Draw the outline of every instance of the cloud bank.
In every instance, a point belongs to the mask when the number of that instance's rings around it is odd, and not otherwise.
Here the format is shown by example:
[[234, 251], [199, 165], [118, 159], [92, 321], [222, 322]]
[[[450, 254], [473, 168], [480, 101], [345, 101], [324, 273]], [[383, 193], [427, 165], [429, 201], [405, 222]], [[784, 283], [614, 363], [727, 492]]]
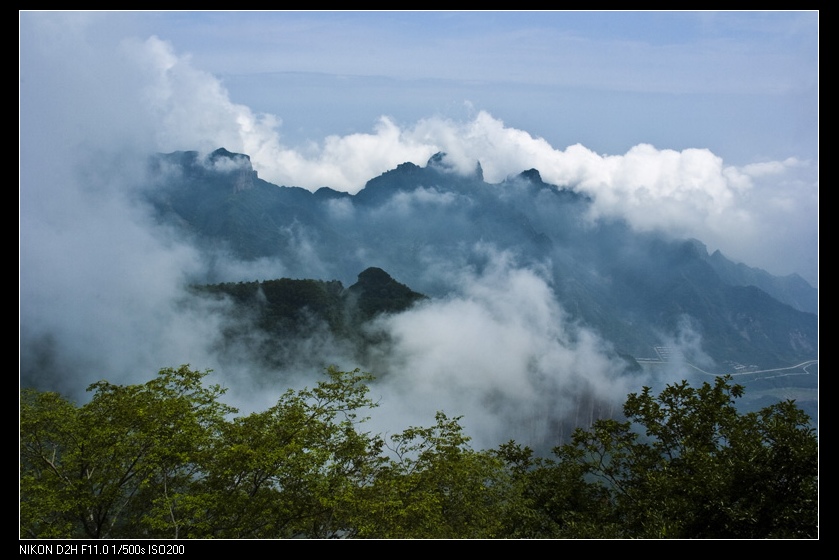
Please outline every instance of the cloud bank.
[[[817, 164], [794, 158], [734, 167], [706, 149], [673, 150], [641, 144], [619, 155], [598, 154], [579, 144], [559, 149], [481, 109], [461, 121], [432, 116], [407, 125], [385, 115], [366, 132], [331, 137], [299, 147], [283, 144], [281, 116], [259, 113], [233, 101], [218, 78], [202, 70], [160, 37], [120, 39], [104, 48], [89, 37], [89, 17], [27, 13], [20, 20], [20, 321], [22, 353], [40, 360], [20, 364], [29, 376], [42, 371], [82, 372], [85, 384], [105, 377], [115, 382], [143, 380], [156, 369], [188, 362], [200, 369], [225, 366], [228, 382], [253, 379], [248, 369], [221, 362], [213, 346], [219, 327], [210, 308], [184, 305], [182, 287], [212, 271], [226, 279], [276, 278], [286, 274], [285, 264], [277, 261], [237, 262], [220, 253], [208, 259], [187, 242], [156, 226], [136, 195], [148, 187], [142, 166], [148, 153], [182, 150], [210, 151], [219, 147], [247, 154], [261, 177], [276, 184], [358, 192], [368, 180], [408, 160], [423, 166], [431, 155], [443, 150], [456, 171], [471, 173], [480, 160], [486, 181], [496, 182], [527, 169], [537, 168], [545, 181], [584, 192], [594, 199], [592, 219], [626, 219], [634, 228], [695, 237], [732, 258], [780, 274], [797, 271], [814, 284], [817, 278], [818, 200]], [[551, 296], [549, 283], [534, 269], [518, 267], [505, 255], [492, 255], [493, 266], [479, 273], [467, 268], [454, 271], [460, 292], [377, 325], [392, 334], [393, 344], [385, 359], [389, 369], [410, 372], [410, 380], [384, 379], [380, 390], [406, 412], [416, 412], [418, 424], [429, 422], [428, 412], [412, 406], [436, 393], [440, 400], [429, 406], [472, 415], [475, 431], [488, 441], [501, 435], [505, 420], [521, 423], [520, 433], [538, 437], [557, 427], [521, 416], [527, 402], [535, 412], [560, 409], [579, 416], [583, 400], [564, 401], [564, 395], [591, 395], [590, 406], [624, 396], [629, 388], [614, 378], [616, 369], [596, 335], [569, 323]], [[52, 375], [46, 382], [59, 388], [78, 388], [78, 380]], [[444, 204], [429, 191], [418, 191], [427, 205]], [[335, 213], [352, 211], [337, 201]], [[324, 353], [340, 359], [341, 348]], [[299, 250], [306, 250], [303, 231]]]
[[382, 366], [388, 373], [375, 388], [383, 392], [382, 405], [386, 413], [420, 422], [434, 412], [431, 405], [451, 415], [463, 414], [468, 433], [484, 444], [512, 438], [540, 445], [568, 435], [573, 427], [614, 412], [625, 395], [649, 378], [625, 374], [625, 366], [597, 334], [572, 323], [559, 306], [547, 280], [538, 270], [518, 266], [510, 254], [498, 253], [488, 246], [478, 248], [487, 258], [488, 266], [479, 272], [470, 267], [456, 271], [453, 284], [459, 288], [446, 299], [430, 301], [404, 313], [380, 318], [373, 328], [390, 334], [391, 339]]
[[21, 24], [21, 147], [24, 152], [29, 137], [53, 136], [65, 147], [169, 151], [193, 149], [207, 152], [219, 147], [248, 154], [261, 177], [276, 184], [314, 189], [324, 186], [353, 193], [363, 188], [366, 181], [408, 160], [423, 165], [434, 152], [445, 151], [457, 169], [469, 173], [480, 160], [487, 182], [498, 182], [525, 169], [537, 168], [547, 182], [570, 187], [593, 196], [595, 217], [619, 217], [641, 230], [659, 229], [676, 235], [696, 237], [734, 259], [780, 274], [796, 271], [816, 284], [818, 192], [816, 163], [799, 160], [793, 155], [782, 161], [765, 161], [739, 167], [728, 165], [707, 149], [672, 150], [640, 143], [624, 154], [598, 154], [579, 144], [560, 149], [524, 131], [506, 126], [500, 118], [479, 110], [462, 122], [432, 116], [412, 124], [401, 124], [383, 115], [368, 132], [328, 137], [305, 146], [284, 146], [279, 116], [258, 113], [231, 100], [219, 78], [194, 67], [189, 56], [177, 54], [169, 43], [158, 38], [124, 39], [112, 52], [94, 48], [85, 38], [86, 20], [71, 23], [27, 16]]

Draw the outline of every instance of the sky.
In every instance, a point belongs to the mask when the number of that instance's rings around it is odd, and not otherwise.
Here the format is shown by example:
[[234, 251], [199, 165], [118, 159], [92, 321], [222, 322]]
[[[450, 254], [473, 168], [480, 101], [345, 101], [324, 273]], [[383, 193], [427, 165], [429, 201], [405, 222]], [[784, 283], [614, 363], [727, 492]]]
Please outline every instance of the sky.
[[818, 12], [21, 12], [20, 17], [21, 166], [28, 164], [26, 146], [62, 142], [62, 149], [97, 145], [112, 150], [211, 150], [221, 146], [249, 154], [262, 179], [313, 189], [323, 186], [355, 192], [369, 179], [407, 160], [422, 165], [431, 153], [445, 150], [471, 169], [478, 158], [490, 182], [535, 166], [549, 182], [567, 183], [598, 196], [603, 214], [626, 214], [640, 228], [679, 228], [732, 258], [780, 275], [796, 272], [817, 286], [818, 192]]
[[[479, 160], [487, 182], [499, 182], [526, 169], [537, 168], [545, 181], [591, 195], [594, 218], [621, 218], [637, 229], [698, 239], [736, 261], [780, 275], [797, 273], [818, 287], [818, 12], [519, 12], [515, 11], [277, 12], [68, 12], [24, 11], [19, 13], [20, 287], [22, 337], [51, 344], [52, 354], [72, 363], [73, 369], [119, 372], [130, 368], [175, 366], [204, 343], [213, 324], [172, 305], [183, 282], [204, 266], [195, 248], [152, 229], [146, 210], [136, 202], [143, 180], [143, 162], [149, 153], [222, 148], [248, 154], [260, 177], [279, 185], [359, 191], [367, 181], [407, 160], [422, 166], [436, 152], [445, 151], [456, 169], [471, 173]], [[495, 287], [522, 286], [522, 302], [538, 296], [545, 285], [514, 281], [530, 273], [501, 267]], [[465, 279], [463, 305], [477, 301], [487, 279]], [[518, 322], [499, 324], [498, 340], [531, 339], [511, 330]], [[481, 315], [454, 302], [437, 317]], [[553, 338], [546, 347], [529, 353], [556, 357], [567, 349]], [[413, 355], [430, 355], [414, 340]], [[547, 306], [546, 316], [561, 316], [561, 311]], [[64, 333], [55, 341], [42, 333]], [[390, 329], [408, 328], [395, 319]]]

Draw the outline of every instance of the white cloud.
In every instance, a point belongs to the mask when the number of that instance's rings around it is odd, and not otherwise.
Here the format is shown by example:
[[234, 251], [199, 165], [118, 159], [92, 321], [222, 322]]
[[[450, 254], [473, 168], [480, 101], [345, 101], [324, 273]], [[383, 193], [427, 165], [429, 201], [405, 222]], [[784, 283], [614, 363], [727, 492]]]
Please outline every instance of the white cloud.
[[[471, 173], [479, 160], [487, 182], [498, 182], [525, 169], [538, 168], [545, 181], [583, 191], [594, 198], [593, 217], [624, 217], [634, 228], [665, 230], [675, 235], [695, 237], [735, 259], [782, 274], [798, 271], [815, 283], [818, 191], [815, 166], [792, 156], [782, 161], [762, 161], [735, 168], [707, 149], [670, 150], [639, 143], [623, 154], [601, 155], [579, 144], [560, 149], [481, 110], [463, 122], [433, 116], [405, 126], [383, 115], [369, 132], [330, 136], [303, 149], [283, 145], [279, 118], [233, 103], [219, 79], [194, 67], [189, 56], [178, 55], [170, 44], [153, 36], [145, 41], [126, 40], [110, 53], [94, 49], [85, 40], [86, 19], [63, 28], [33, 26], [22, 40], [22, 94], [22, 153], [49, 146], [66, 153], [68, 146], [105, 151], [124, 148], [164, 151], [195, 149], [206, 152], [219, 147], [248, 154], [260, 177], [277, 184], [315, 189], [325, 186], [354, 193], [361, 189], [368, 180], [408, 160], [422, 166], [434, 152], [445, 151], [456, 171]], [[27, 136], [40, 134], [31, 150]], [[22, 164], [33, 164], [23, 155]], [[63, 92], [57, 97], [44, 92]]]
[[[94, 43], [89, 32], [96, 17], [29, 13], [20, 18], [20, 222], [21, 312], [31, 329], [50, 321], [80, 347], [90, 343], [102, 351], [109, 370], [144, 370], [146, 361], [161, 361], [153, 366], [173, 365], [167, 357], [199, 353], [200, 335], [183, 341], [158, 325], [190, 321], [172, 310], [175, 288], [204, 265], [189, 247], [149, 231], [144, 213], [132, 204], [132, 194], [142, 183], [142, 158], [154, 151], [226, 149], [248, 154], [261, 177], [275, 183], [316, 189], [324, 185], [356, 193], [368, 180], [408, 160], [423, 166], [436, 151], [446, 151], [454, 168], [469, 174], [480, 160], [487, 181], [498, 182], [525, 169], [538, 168], [546, 182], [572, 187], [593, 196], [595, 216], [625, 218], [638, 229], [659, 229], [698, 238], [734, 258], [779, 273], [797, 271], [816, 281], [818, 226], [818, 164], [791, 158], [733, 167], [707, 149], [670, 150], [639, 143], [623, 154], [601, 155], [577, 143], [560, 150], [482, 110], [461, 122], [434, 116], [407, 125], [384, 115], [367, 132], [332, 136], [303, 148], [283, 145], [280, 118], [233, 102], [222, 82], [158, 37]], [[416, 312], [414, 318], [438, 329], [404, 338], [402, 344], [406, 361], [426, 351], [429, 363], [418, 365], [429, 380], [445, 380], [440, 347], [456, 350], [454, 342], [475, 352], [461, 362], [505, 364], [515, 375], [510, 379], [499, 373], [494, 386], [513, 395], [532, 390], [527, 371], [545, 372], [537, 356], [547, 356], [574, 369], [574, 356], [597, 355], [597, 341], [581, 330], [576, 341], [565, 340], [566, 331], [549, 330], [546, 320], [564, 325], [561, 310], [546, 304], [547, 286], [533, 272], [501, 268], [491, 283], [487, 278], [463, 278], [467, 287], [459, 298]], [[220, 263], [215, 265], [223, 278], [244, 270], [275, 277], [284, 273], [279, 263]], [[447, 203], [429, 190], [419, 191], [412, 205]], [[483, 338], [472, 339], [468, 326], [479, 322], [489, 327]], [[469, 390], [471, 379], [456, 377], [452, 381]], [[348, 212], [346, 204], [335, 200], [333, 211]], [[298, 237], [301, 250], [306, 250], [306, 237]], [[126, 350], [118, 364], [116, 349]], [[395, 321], [393, 329], [408, 329]]]
[[482, 446], [492, 446], [511, 436], [523, 441], [539, 442], [553, 438], [563, 421], [582, 421], [592, 406], [616, 407], [638, 380], [624, 374], [623, 364], [608, 357], [609, 347], [594, 333], [572, 323], [557, 303], [548, 283], [537, 270], [517, 267], [510, 255], [479, 247], [488, 259], [488, 266], [481, 272], [468, 269], [453, 272], [460, 290], [448, 299], [430, 301], [404, 313], [380, 319], [376, 325], [392, 337], [384, 367], [387, 372], [375, 389], [384, 393], [383, 407], [398, 417], [387, 420], [392, 427], [395, 422], [427, 422], [438, 408], [452, 414], [464, 414], [464, 424]]

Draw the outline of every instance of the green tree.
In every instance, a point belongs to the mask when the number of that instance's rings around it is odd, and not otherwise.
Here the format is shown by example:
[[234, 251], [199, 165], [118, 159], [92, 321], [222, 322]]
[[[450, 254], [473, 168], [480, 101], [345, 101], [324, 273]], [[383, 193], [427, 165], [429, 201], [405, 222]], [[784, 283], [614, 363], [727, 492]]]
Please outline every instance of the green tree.
[[226, 414], [235, 410], [216, 401], [224, 391], [219, 386], [203, 387], [202, 380], [209, 372], [192, 371], [186, 366], [161, 370], [156, 378], [143, 385], [118, 386], [102, 381], [88, 387], [95, 393], [90, 402], [78, 407], [56, 394], [24, 390], [21, 394], [21, 482], [21, 537], [70, 537], [103, 538], [123, 536], [180, 536], [177, 504], [182, 494], [189, 491], [205, 455], [214, 447]]
[[229, 538], [346, 537], [355, 535], [350, 514], [358, 509], [359, 492], [371, 482], [380, 463], [381, 439], [359, 429], [367, 416], [358, 416], [376, 405], [367, 397], [369, 376], [358, 371], [342, 372], [331, 366], [326, 372], [328, 379], [320, 382], [313, 389], [289, 390], [268, 410], [235, 419], [226, 425], [220, 443], [205, 466], [207, 474], [198, 486], [198, 492], [207, 497], [201, 519], [196, 521], [194, 535]]
[[365, 490], [357, 519], [358, 536], [376, 538], [490, 538], [498, 536], [505, 508], [510, 496], [509, 480], [500, 460], [491, 453], [472, 449], [460, 423], [460, 417], [452, 418], [438, 411], [435, 425], [428, 427], [411, 427], [391, 437], [388, 447], [391, 455], [379, 466], [374, 484]]
[[161, 370], [157, 378], [145, 384], [123, 386], [100, 382], [90, 386], [95, 396], [80, 408], [56, 394], [27, 390], [21, 393], [21, 537], [141, 538], [146, 537], [191, 538], [260, 538], [353, 536], [356, 532], [351, 520], [358, 518], [360, 492], [371, 483], [381, 463], [382, 439], [360, 430], [365, 410], [375, 406], [367, 396], [370, 375], [328, 368], [325, 379], [311, 389], [289, 390], [268, 410], [233, 418], [234, 409], [217, 401], [224, 391], [216, 385], [205, 389], [201, 382], [207, 374], [182, 368]]
[[705, 383], [697, 389], [684, 382], [668, 386], [657, 396], [648, 388], [628, 396], [623, 410], [628, 421], [599, 420], [588, 430], [577, 430], [571, 443], [555, 449], [560, 461], [579, 465], [608, 493], [611, 510], [604, 520], [620, 527], [622, 536], [654, 538], [812, 538], [818, 535], [818, 442], [808, 416], [790, 400], [751, 413], [741, 414], [734, 403], [743, 394], [743, 387], [731, 384], [731, 377], [719, 377], [713, 384]]
[[268, 538], [301, 537], [437, 538], [766, 537], [809, 538], [818, 536], [818, 441], [806, 415], [792, 401], [782, 402], [754, 413], [741, 414], [734, 405], [744, 390], [724, 377], [695, 389], [685, 382], [669, 386], [656, 396], [647, 388], [628, 397], [624, 407], [625, 421], [599, 420], [589, 429], [575, 431], [572, 442], [554, 449], [555, 458], [536, 457], [530, 449], [511, 441], [490, 452], [473, 450], [458, 418], [438, 413], [434, 426], [409, 428], [385, 440], [362, 429], [368, 413], [375, 405], [368, 396], [370, 375], [329, 368], [314, 388], [287, 391], [267, 410], [234, 418], [236, 410], [219, 402], [223, 389], [202, 384], [207, 374], [184, 367], [161, 370], [155, 379], [141, 385], [93, 384], [91, 401], [79, 407], [55, 393], [26, 390], [21, 393], [20, 536], [42, 538]]
[[506, 507], [503, 512], [502, 527], [497, 536], [508, 538], [613, 538], [621, 534], [612, 517], [608, 491], [603, 485], [591, 484], [585, 480], [586, 467], [582, 462], [559, 460], [535, 456], [531, 448], [510, 441], [500, 446], [495, 453], [504, 463], [511, 479], [511, 489]]

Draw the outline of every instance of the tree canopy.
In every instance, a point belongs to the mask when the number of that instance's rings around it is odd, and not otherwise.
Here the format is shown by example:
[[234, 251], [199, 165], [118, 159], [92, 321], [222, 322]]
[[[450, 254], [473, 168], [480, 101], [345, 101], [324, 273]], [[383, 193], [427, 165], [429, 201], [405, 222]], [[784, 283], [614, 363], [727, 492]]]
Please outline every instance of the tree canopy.
[[554, 450], [561, 462], [576, 463], [607, 492], [610, 507], [609, 518], [624, 536], [654, 538], [809, 538], [818, 536], [818, 442], [808, 416], [791, 401], [782, 402], [753, 413], [739, 414], [734, 401], [743, 395], [743, 387], [730, 384], [730, 377], [721, 377], [696, 389], [683, 382], [668, 386], [657, 396], [649, 388], [628, 397], [623, 409], [628, 421], [598, 420], [590, 430], [577, 430], [571, 443]]
[[627, 397], [623, 420], [603, 419], [575, 432], [571, 441], [555, 447], [551, 457], [537, 457], [531, 449], [512, 441], [491, 450], [473, 450], [458, 418], [439, 412], [431, 427], [410, 427], [387, 438], [365, 431], [365, 421], [376, 404], [368, 397], [371, 375], [331, 367], [313, 388], [286, 391], [270, 409], [245, 415], [222, 403], [223, 388], [203, 383], [210, 371], [198, 372], [185, 365], [161, 370], [155, 378], [141, 385], [114, 385], [104, 381], [91, 385], [92, 398], [80, 407], [55, 393], [21, 390], [20, 477], [20, 537], [25, 538], [768, 538], [814, 538], [818, 536], [818, 440], [808, 418], [791, 400], [751, 413], [740, 413], [734, 404], [744, 391], [725, 376], [695, 388], [684, 382], [671, 385], [656, 395], [648, 388]]

